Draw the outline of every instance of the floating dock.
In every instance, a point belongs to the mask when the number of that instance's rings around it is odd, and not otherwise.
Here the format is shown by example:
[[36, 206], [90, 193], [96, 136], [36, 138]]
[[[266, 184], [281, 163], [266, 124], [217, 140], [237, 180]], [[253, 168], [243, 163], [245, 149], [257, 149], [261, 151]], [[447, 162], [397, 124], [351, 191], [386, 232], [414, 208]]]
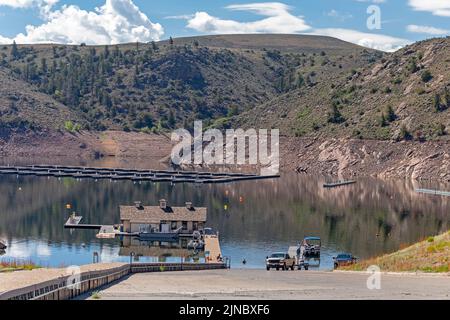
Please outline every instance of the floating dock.
[[337, 187], [349, 185], [356, 184], [356, 181], [354, 180], [349, 180], [347, 181], [341, 181], [326, 183], [322, 186], [325, 188], [335, 188]]
[[416, 189], [416, 192], [426, 194], [442, 196], [446, 196], [450, 197], [450, 192], [446, 191], [437, 190], [427, 189]]
[[64, 178], [87, 179], [118, 181], [127, 180], [135, 182], [159, 182], [182, 183], [210, 184], [221, 183], [226, 183], [250, 180], [254, 180], [278, 178], [281, 176], [279, 175], [263, 176], [251, 174], [237, 173], [198, 172], [192, 171], [147, 170], [135, 169], [109, 168], [82, 167], [70, 166], [41, 165], [34, 165], [30, 166], [0, 166], [0, 174], [7, 175], [49, 177]]
[[121, 232], [121, 225], [105, 225], [85, 224], [81, 224], [83, 217], [79, 216], [72, 215], [67, 221], [64, 226], [65, 229], [78, 229], [97, 230], [99, 231], [96, 237], [102, 239], [111, 239], [117, 236], [135, 236], [139, 234], [133, 234]]

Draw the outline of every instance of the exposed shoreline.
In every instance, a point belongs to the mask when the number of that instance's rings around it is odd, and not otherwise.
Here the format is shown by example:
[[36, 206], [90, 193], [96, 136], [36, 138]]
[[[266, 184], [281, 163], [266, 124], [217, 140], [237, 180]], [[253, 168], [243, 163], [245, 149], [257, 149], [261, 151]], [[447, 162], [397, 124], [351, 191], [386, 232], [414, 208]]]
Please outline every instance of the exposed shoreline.
[[[300, 174], [312, 174], [340, 178], [351, 178], [369, 176], [381, 178], [392, 178], [422, 180], [434, 180], [442, 182], [450, 182], [450, 141], [431, 141], [427, 142], [405, 141], [400, 142], [346, 139], [322, 139], [287, 137], [282, 136], [280, 140], [280, 171], [285, 172], [296, 172]], [[154, 169], [168, 167], [172, 144], [168, 136], [162, 135], [113, 131], [103, 132], [83, 132], [74, 134], [62, 132], [50, 132], [43, 134], [23, 134], [0, 138], [0, 153], [4, 164], [10, 159], [21, 157], [41, 159], [51, 159], [63, 165], [71, 165], [98, 161], [107, 166], [130, 168], [150, 168]], [[209, 168], [201, 167], [205, 172]]]

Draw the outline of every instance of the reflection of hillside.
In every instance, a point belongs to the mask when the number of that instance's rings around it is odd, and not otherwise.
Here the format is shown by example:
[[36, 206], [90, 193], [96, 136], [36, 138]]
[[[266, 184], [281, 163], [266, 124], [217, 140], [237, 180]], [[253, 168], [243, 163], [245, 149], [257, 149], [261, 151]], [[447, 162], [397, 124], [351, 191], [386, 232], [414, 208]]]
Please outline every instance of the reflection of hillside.
[[[217, 223], [223, 232], [233, 239], [245, 239], [249, 240], [261, 238], [293, 241], [309, 234], [316, 234], [322, 236], [325, 244], [338, 243], [341, 248], [352, 251], [362, 256], [366, 256], [385, 251], [396, 250], [401, 244], [414, 242], [420, 238], [449, 228], [450, 222], [449, 210], [450, 206], [449, 199], [436, 197], [424, 197], [414, 192], [415, 185], [405, 181], [393, 181], [363, 180], [354, 186], [329, 190], [322, 189], [322, 181], [310, 178], [284, 177], [276, 183], [268, 181], [260, 182], [257, 188], [241, 185], [236, 187], [229, 193], [235, 202], [227, 214], [222, 215]], [[245, 204], [239, 204], [238, 197], [243, 195], [246, 200]], [[224, 193], [226, 187], [222, 187]]]
[[[93, 231], [76, 231], [72, 233], [62, 227], [69, 213], [64, 204], [71, 203], [73, 210], [84, 217], [85, 222], [97, 224], [113, 224], [119, 221], [118, 205], [141, 201], [145, 204], [157, 204], [159, 199], [166, 198], [170, 204], [182, 205], [187, 201], [192, 201], [195, 206], [208, 206], [208, 224], [218, 229], [223, 237], [229, 240], [245, 242], [278, 240], [292, 242], [299, 240], [305, 235], [321, 235], [325, 246], [338, 244], [338, 249], [351, 251], [362, 257], [397, 249], [401, 244], [414, 242], [420, 238], [448, 229], [450, 225], [450, 199], [416, 194], [414, 190], [417, 186], [408, 181], [382, 181], [371, 179], [360, 180], [356, 185], [327, 191], [321, 187], [323, 180], [299, 176], [284, 176], [280, 179], [223, 185], [206, 185], [202, 186], [143, 183], [99, 181], [88, 180], [81, 182], [71, 179], [61, 179], [0, 177], [0, 235], [11, 238], [36, 238], [56, 243], [63, 242], [80, 244], [95, 241]], [[423, 187], [450, 189], [446, 186], [419, 185]]]

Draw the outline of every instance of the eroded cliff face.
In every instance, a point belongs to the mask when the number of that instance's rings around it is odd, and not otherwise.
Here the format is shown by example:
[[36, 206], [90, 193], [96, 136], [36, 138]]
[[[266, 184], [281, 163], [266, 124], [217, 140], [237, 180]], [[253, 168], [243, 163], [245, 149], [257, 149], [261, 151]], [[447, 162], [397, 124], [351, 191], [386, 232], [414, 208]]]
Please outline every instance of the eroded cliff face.
[[286, 138], [281, 139], [281, 148], [280, 153], [282, 168], [286, 170], [294, 170], [300, 173], [328, 175], [336, 176], [340, 178], [360, 176], [374, 176], [382, 178], [397, 178], [430, 179], [450, 181], [450, 142], [398, 142], [363, 140], [330, 139], [324, 140], [316, 140], [293, 138]]

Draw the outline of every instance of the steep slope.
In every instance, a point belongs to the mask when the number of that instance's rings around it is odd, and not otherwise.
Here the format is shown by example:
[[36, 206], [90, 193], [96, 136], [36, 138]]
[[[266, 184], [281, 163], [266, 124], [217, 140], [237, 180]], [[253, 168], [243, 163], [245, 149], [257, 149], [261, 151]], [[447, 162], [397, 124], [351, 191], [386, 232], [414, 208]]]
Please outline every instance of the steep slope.
[[383, 140], [449, 140], [448, 132], [450, 125], [450, 38], [420, 42], [391, 54], [385, 55], [380, 61], [352, 70], [348, 73], [329, 73], [312, 88], [301, 88], [274, 99], [240, 116], [242, 124], [248, 123], [253, 126], [279, 126], [285, 134], [292, 136], [323, 138], [335, 137]]
[[48, 128], [51, 129], [63, 129], [65, 121], [83, 122], [77, 114], [66, 106], [56, 101], [47, 95], [39, 92], [31, 85], [17, 78], [10, 76], [8, 71], [0, 67], [0, 120], [2, 130], [36, 130]]

